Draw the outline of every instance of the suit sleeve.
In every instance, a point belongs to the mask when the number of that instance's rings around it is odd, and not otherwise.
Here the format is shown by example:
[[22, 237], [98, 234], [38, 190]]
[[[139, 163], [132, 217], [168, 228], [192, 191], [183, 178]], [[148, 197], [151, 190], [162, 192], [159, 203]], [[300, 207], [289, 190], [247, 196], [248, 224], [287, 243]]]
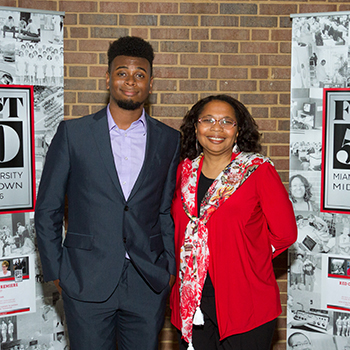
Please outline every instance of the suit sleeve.
[[62, 252], [63, 222], [66, 190], [70, 167], [66, 126], [66, 122], [61, 122], [48, 150], [42, 175], [39, 187], [35, 211], [35, 225], [38, 245], [45, 281], [58, 279]]
[[168, 269], [169, 273], [176, 276], [176, 267], [174, 247], [174, 225], [173, 220], [170, 213], [173, 196], [175, 188], [176, 180], [176, 172], [180, 157], [180, 140], [179, 136], [178, 136], [176, 149], [173, 156], [169, 169], [163, 192], [162, 199], [160, 207], [160, 218], [162, 234], [163, 241], [167, 258], [169, 262]]
[[295, 242], [297, 238], [297, 229], [295, 217], [292, 205], [287, 192], [275, 168], [270, 163], [265, 163], [259, 167], [259, 179], [257, 182], [257, 190], [259, 194], [261, 207], [268, 224], [271, 245], [274, 247], [273, 259], [274, 258], [285, 250]]

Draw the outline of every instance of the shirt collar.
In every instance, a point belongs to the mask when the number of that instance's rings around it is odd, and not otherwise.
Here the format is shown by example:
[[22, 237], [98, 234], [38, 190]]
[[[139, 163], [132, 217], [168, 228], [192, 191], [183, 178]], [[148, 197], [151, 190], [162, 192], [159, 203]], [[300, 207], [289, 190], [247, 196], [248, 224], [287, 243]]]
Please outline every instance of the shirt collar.
[[[142, 112], [141, 117], [137, 120], [133, 122], [129, 128], [129, 129], [132, 127], [138, 125], [136, 124], [141, 124], [143, 127], [145, 134], [147, 130], [147, 125], [145, 113], [145, 109], [143, 109]], [[111, 114], [110, 109], [110, 104], [108, 104], [107, 107], [107, 114], [108, 128], [110, 132], [113, 128], [116, 128], [118, 131], [119, 129], [119, 128], [116, 124]]]

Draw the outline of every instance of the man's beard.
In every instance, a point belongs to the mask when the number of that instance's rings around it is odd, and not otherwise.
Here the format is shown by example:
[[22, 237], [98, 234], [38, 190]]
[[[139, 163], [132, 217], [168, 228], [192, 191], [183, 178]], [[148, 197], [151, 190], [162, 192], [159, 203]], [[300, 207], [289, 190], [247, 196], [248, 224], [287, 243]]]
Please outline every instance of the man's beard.
[[140, 102], [135, 102], [131, 100], [116, 100], [117, 105], [121, 108], [127, 110], [134, 110], [139, 109], [142, 105], [144, 103]]

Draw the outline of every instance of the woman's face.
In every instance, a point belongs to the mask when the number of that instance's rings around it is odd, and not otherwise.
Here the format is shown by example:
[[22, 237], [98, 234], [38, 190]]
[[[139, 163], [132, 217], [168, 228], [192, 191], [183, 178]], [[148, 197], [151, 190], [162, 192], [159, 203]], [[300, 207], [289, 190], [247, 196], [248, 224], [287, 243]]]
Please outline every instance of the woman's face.
[[[232, 106], [226, 102], [218, 100], [214, 100], [206, 104], [198, 118], [214, 118], [216, 121], [214, 125], [210, 125], [208, 126], [198, 122], [196, 126], [196, 136], [203, 149], [204, 154], [209, 154], [219, 156], [231, 155], [233, 146], [237, 140], [238, 130], [237, 120], [235, 116], [235, 112]], [[236, 124], [231, 128], [227, 128], [220, 125], [218, 121], [219, 121], [225, 118], [232, 121]]]
[[296, 199], [300, 199], [304, 198], [305, 192], [305, 187], [303, 183], [300, 179], [300, 178], [297, 177], [293, 179], [291, 185], [291, 193]]

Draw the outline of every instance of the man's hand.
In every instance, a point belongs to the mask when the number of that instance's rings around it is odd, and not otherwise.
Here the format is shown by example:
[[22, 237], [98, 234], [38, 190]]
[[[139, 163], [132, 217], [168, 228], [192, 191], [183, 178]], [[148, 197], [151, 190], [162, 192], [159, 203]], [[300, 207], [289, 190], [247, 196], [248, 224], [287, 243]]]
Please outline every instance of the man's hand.
[[176, 279], [175, 275], [170, 275], [169, 286], [170, 284], [170, 288], [171, 290], [174, 284]]
[[60, 280], [58, 279], [57, 279], [53, 281], [59, 293], [62, 294], [62, 289], [59, 284]]

